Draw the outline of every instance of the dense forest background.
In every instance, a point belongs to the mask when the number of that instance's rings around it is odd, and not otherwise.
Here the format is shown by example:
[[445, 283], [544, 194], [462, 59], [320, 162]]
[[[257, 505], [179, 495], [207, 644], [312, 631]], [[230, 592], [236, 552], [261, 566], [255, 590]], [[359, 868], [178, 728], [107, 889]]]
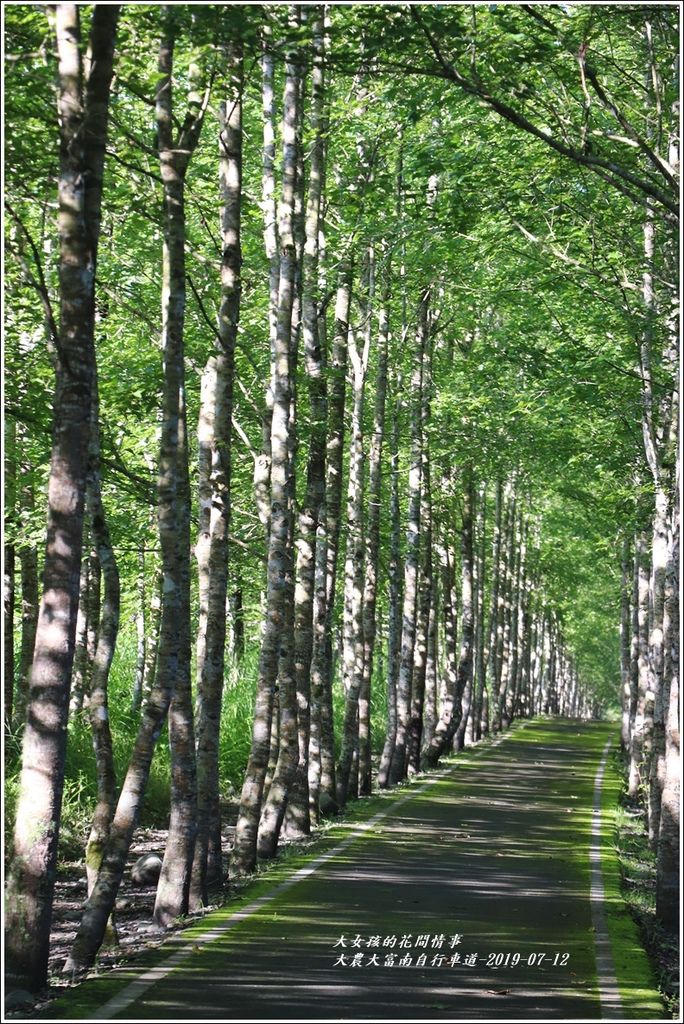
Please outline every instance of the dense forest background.
[[644, 803], [658, 863], [658, 914], [666, 925], [678, 906], [677, 452], [678, 8], [670, 4], [47, 5], [13, 4], [5, 8], [5, 698], [7, 818], [13, 832], [7, 912], [10, 967], [28, 988], [45, 982], [55, 865], [61, 852], [86, 851], [89, 899], [68, 967], [75, 974], [89, 966], [103, 938], [136, 825], [170, 827], [154, 912], [160, 926], [204, 903], [226, 875], [221, 809], [240, 797], [230, 874], [239, 876], [373, 785], [393, 785], [442, 756], [530, 714], [621, 715], [631, 795]]

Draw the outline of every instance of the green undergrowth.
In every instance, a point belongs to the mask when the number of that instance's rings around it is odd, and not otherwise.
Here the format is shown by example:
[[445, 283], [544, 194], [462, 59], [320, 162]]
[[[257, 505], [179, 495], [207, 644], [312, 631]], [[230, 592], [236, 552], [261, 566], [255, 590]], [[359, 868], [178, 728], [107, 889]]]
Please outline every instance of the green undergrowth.
[[678, 951], [675, 940], [658, 926], [655, 919], [655, 855], [649, 846], [644, 815], [627, 797], [625, 758], [620, 750], [615, 749], [607, 767], [603, 796], [604, 829], [603, 868], [609, 912], [608, 920], [614, 951], [622, 952], [626, 987], [629, 993], [637, 977], [648, 978], [652, 990], [657, 989], [658, 995], [647, 1000], [661, 1019], [679, 1020]]
[[[68, 860], [82, 855], [97, 797], [96, 768], [87, 711], [72, 716], [69, 724], [60, 838], [60, 860]], [[258, 650], [248, 650], [239, 664], [231, 662], [227, 665], [220, 737], [220, 775], [223, 800], [229, 800], [238, 794], [249, 754], [258, 654]], [[109, 704], [116, 772], [119, 785], [123, 781], [137, 733], [140, 715], [132, 711], [131, 702], [136, 661], [136, 639], [130, 630], [122, 630], [111, 670], [109, 685]], [[142, 827], [166, 828], [168, 823], [170, 766], [166, 728], [155, 750], [140, 821]], [[7, 742], [5, 785], [5, 829], [11, 835], [19, 784], [21, 740], [18, 734]]]
[[[229, 661], [226, 668], [219, 751], [219, 772], [222, 800], [227, 801], [238, 798], [250, 750], [254, 697], [258, 672], [258, 647], [248, 648], [240, 662]], [[60, 836], [60, 860], [70, 860], [82, 856], [97, 797], [96, 770], [91, 733], [87, 712], [72, 716], [69, 726]], [[120, 635], [109, 681], [110, 716], [117, 778], [121, 785], [135, 740], [140, 716], [130, 708], [136, 661], [136, 638], [130, 629], [123, 629]], [[162, 829], [167, 827], [170, 797], [169, 792], [170, 765], [166, 729], [164, 729], [155, 751], [140, 821], [141, 826]], [[5, 794], [5, 827], [8, 835], [12, 831], [19, 784], [20, 762], [20, 734], [8, 740]], [[372, 689], [371, 730], [373, 753], [376, 757], [381, 752], [385, 726], [386, 700], [384, 688], [378, 679]], [[341, 682], [335, 679], [335, 736], [341, 738], [344, 710]]]

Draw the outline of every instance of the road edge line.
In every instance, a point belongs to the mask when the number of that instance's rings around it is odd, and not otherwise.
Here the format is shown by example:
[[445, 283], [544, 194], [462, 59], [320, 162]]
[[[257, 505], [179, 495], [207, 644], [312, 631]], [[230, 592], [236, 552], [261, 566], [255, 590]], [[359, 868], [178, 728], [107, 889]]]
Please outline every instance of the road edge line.
[[[457, 766], [453, 764], [437, 770], [437, 777], [433, 776], [418, 786], [413, 787], [399, 798], [368, 820], [357, 825], [352, 833], [331, 849], [300, 868], [292, 875], [269, 891], [233, 913], [229, 917], [184, 945], [159, 964], [151, 968], [132, 981], [86, 1019], [93, 1021], [110, 1020], [127, 1008], [150, 988], [164, 978], [181, 963], [196, 951], [198, 943], [204, 944], [217, 939], [306, 877], [311, 875], [329, 860], [336, 856], [388, 815], [402, 805], [438, 783]], [[482, 749], [490, 749], [499, 745], [508, 734], [503, 734]]]

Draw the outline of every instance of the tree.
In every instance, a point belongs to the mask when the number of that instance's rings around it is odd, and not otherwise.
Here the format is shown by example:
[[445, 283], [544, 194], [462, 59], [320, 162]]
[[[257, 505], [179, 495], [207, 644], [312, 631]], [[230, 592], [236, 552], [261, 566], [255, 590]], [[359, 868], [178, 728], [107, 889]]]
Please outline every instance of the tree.
[[237, 41], [227, 48], [224, 55], [229, 75], [228, 95], [221, 108], [221, 128], [219, 133], [222, 243], [221, 292], [215, 355], [210, 358], [206, 368], [205, 402], [200, 414], [200, 535], [196, 551], [201, 581], [202, 605], [198, 640], [197, 733], [198, 830], [193, 871], [193, 902], [206, 902], [208, 886], [218, 884], [222, 878], [220, 797], [218, 750], [225, 658], [231, 483], [231, 462], [233, 381], [241, 292], [240, 270], [242, 259], [240, 241], [242, 190], [242, 123], [243, 55], [241, 44]]
[[60, 165], [58, 186], [60, 251], [60, 322], [53, 341], [57, 351], [52, 452], [48, 502], [48, 520], [42, 599], [37, 626], [26, 722], [23, 736], [21, 793], [17, 809], [5, 925], [10, 978], [34, 992], [46, 983], [52, 902], [64, 776], [65, 742], [75, 637], [95, 359], [95, 275], [100, 227], [101, 188], [118, 5], [95, 6], [89, 40], [89, 65], [84, 78], [79, 8], [72, 4], [58, 4], [54, 12], [59, 63], [58, 110], [60, 129]]

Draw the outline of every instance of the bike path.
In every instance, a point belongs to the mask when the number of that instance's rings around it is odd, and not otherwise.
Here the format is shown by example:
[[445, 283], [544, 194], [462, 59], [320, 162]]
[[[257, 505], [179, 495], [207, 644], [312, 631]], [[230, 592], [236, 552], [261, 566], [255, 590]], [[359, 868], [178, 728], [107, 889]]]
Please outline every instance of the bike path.
[[640, 951], [622, 939], [609, 965], [617, 974], [616, 998], [605, 1000], [615, 981], [596, 978], [596, 918], [592, 916], [590, 855], [595, 777], [613, 725], [540, 718], [511, 731], [498, 745], [485, 745], [455, 760], [445, 771], [427, 776], [370, 804], [383, 818], [369, 817], [364, 834], [339, 841], [355, 824], [343, 826], [312, 854], [283, 865], [231, 903], [165, 944], [163, 953], [85, 983], [56, 1006], [59, 1019], [124, 1020], [361, 1020], [388, 1019], [529, 1020], [666, 1019], [648, 978], [633, 969]]

